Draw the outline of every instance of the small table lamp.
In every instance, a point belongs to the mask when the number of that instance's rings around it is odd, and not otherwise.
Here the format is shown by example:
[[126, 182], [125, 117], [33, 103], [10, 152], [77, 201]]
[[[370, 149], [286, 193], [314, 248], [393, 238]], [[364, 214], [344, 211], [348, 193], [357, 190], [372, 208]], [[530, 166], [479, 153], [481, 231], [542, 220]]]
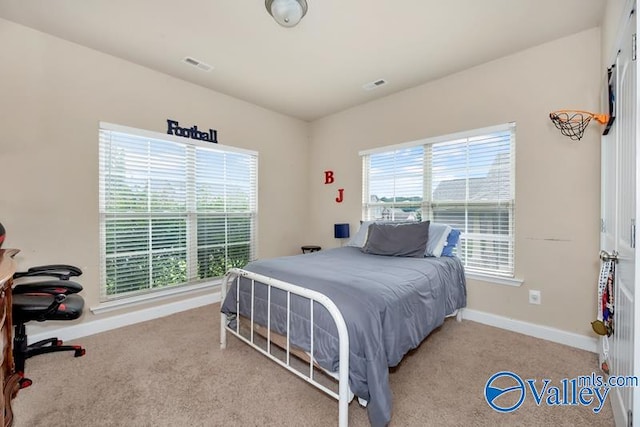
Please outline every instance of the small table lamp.
[[341, 223], [339, 224], [334, 224], [334, 238], [338, 239], [342, 239], [349, 238], [350, 236], [349, 224], [347, 223]]

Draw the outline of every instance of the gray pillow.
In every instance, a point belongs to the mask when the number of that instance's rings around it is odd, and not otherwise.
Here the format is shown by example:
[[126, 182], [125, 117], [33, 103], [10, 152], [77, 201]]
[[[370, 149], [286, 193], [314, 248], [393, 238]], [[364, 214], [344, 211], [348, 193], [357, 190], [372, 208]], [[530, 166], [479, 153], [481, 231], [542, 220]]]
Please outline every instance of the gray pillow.
[[392, 256], [403, 257], [424, 257], [425, 250], [427, 245], [430, 220], [425, 222], [407, 223], [396, 224], [392, 223], [382, 224], [374, 224], [369, 225], [368, 238], [366, 243], [361, 252], [376, 255]]
[[368, 230], [370, 225], [374, 223], [382, 224], [389, 223], [399, 224], [400, 223], [415, 223], [415, 221], [401, 221], [379, 220], [372, 220], [364, 221], [360, 220], [360, 227], [358, 231], [354, 237], [350, 239], [346, 245], [347, 246], [363, 248], [366, 243], [368, 236]]

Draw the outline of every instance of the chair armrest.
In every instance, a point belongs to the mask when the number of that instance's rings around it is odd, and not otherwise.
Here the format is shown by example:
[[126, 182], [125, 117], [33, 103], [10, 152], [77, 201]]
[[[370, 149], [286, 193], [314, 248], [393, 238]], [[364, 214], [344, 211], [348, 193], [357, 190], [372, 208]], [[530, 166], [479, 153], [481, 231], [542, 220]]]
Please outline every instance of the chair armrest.
[[83, 273], [81, 269], [72, 265], [60, 264], [54, 264], [50, 265], [46, 265], [31, 267], [25, 272], [16, 272], [13, 277], [16, 278], [26, 277], [45, 276], [56, 277], [62, 280], [67, 280], [71, 277], [79, 276]]
[[66, 295], [78, 293], [83, 290], [83, 287], [78, 283], [66, 280], [50, 280], [46, 281], [26, 283], [16, 285], [12, 290], [13, 295], [14, 294], [43, 293], [53, 295]]

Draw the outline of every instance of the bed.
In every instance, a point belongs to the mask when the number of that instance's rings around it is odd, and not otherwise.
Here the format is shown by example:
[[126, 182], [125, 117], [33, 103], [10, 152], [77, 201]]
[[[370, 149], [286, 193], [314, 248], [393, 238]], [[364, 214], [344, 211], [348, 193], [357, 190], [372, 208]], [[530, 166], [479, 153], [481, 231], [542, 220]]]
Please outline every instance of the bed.
[[[254, 261], [242, 269], [231, 269], [223, 281], [221, 313], [221, 347], [226, 347], [226, 332], [231, 332], [280, 364], [339, 400], [339, 425], [347, 425], [348, 403], [354, 395], [367, 404], [368, 417], [372, 426], [384, 426], [390, 422], [392, 409], [392, 399], [389, 384], [389, 368], [398, 365], [405, 354], [419, 345], [428, 334], [444, 322], [445, 317], [452, 315], [466, 305], [466, 287], [463, 265], [457, 257], [404, 257], [371, 255], [356, 247], [342, 247], [308, 254]], [[334, 392], [315, 382], [314, 365], [338, 379], [338, 393]], [[290, 353], [307, 355], [309, 362], [308, 376], [290, 368]], [[271, 357], [271, 343], [277, 337], [285, 340], [278, 345], [287, 352], [284, 358]], [[267, 341], [266, 347], [255, 345], [254, 334], [259, 328]], [[240, 334], [240, 318], [249, 319], [250, 331], [249, 336]]]

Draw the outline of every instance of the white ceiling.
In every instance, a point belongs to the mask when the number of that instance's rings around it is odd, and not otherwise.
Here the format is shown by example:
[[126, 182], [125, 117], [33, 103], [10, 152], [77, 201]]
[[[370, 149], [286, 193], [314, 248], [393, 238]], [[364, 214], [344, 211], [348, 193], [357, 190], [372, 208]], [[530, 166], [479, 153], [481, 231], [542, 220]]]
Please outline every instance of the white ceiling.
[[[600, 25], [606, 0], [308, 0], [309, 10], [298, 26], [289, 29], [279, 26], [266, 11], [262, 0], [0, 0], [1, 17], [270, 109], [305, 120], [312, 120], [530, 47]], [[214, 67], [211, 72], [203, 72], [180, 61], [188, 55]], [[382, 77], [389, 84], [366, 92], [361, 86]]]

